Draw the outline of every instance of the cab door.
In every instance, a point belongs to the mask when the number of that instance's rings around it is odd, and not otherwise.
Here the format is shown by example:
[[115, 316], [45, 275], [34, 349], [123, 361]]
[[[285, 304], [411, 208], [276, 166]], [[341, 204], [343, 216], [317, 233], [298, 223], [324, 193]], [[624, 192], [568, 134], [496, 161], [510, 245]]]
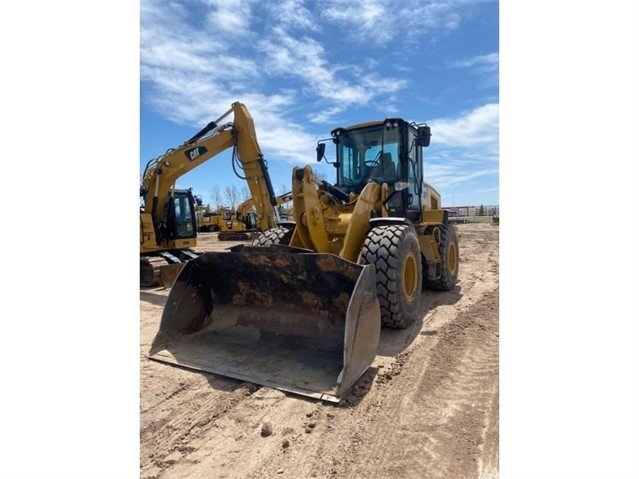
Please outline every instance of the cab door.
[[409, 186], [405, 193], [406, 217], [417, 224], [421, 219], [421, 211], [422, 205], [421, 201], [422, 185], [422, 149], [416, 145], [417, 133], [415, 129], [406, 125], [407, 129], [406, 142], [405, 146], [407, 151], [406, 157], [407, 159], [404, 165]]

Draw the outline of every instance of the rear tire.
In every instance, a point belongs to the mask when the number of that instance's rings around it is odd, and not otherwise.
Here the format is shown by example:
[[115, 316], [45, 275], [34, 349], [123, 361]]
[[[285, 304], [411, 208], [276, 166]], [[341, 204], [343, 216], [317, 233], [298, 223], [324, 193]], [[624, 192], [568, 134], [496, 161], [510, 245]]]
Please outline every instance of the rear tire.
[[441, 240], [438, 248], [441, 262], [437, 267], [437, 271], [440, 279], [430, 280], [425, 279], [425, 287], [430, 290], [449, 291], [454, 287], [457, 281], [459, 266], [459, 254], [458, 239], [455, 227], [450, 224], [440, 225], [441, 235]]
[[374, 264], [376, 271], [377, 292], [381, 310], [381, 320], [383, 325], [393, 328], [405, 328], [413, 321], [420, 302], [422, 286], [421, 257], [418, 240], [414, 228], [407, 225], [385, 225], [373, 228], [368, 234], [364, 242], [360, 264]]
[[268, 246], [272, 244], [280, 244], [289, 245], [291, 240], [294, 229], [286, 226], [277, 226], [277, 227], [269, 229], [260, 234], [258, 238], [253, 241], [252, 246]]

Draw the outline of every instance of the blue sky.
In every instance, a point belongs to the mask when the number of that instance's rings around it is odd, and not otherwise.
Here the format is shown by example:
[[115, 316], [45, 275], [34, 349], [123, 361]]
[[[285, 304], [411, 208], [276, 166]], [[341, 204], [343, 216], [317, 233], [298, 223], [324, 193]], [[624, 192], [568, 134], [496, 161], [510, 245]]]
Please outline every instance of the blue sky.
[[[235, 100], [245, 104], [253, 117], [260, 145], [265, 157], [276, 193], [289, 191], [292, 167], [311, 163], [318, 173], [331, 181], [335, 176], [334, 167], [314, 161], [317, 139], [328, 137], [332, 128], [394, 116], [431, 125], [433, 136], [425, 157], [425, 178], [442, 194], [445, 205], [499, 204], [499, 3], [492, 0], [460, 0], [443, 2], [424, 0], [309, 1], [299, 0], [265, 1], [195, 0], [166, 2], [142, 0], [140, 14], [140, 138], [140, 176], [147, 161], [182, 143], [210, 121], [218, 118]], [[178, 179], [178, 187], [191, 188], [207, 202], [212, 202], [211, 190], [235, 184], [240, 192], [246, 183], [233, 175], [230, 150]]]

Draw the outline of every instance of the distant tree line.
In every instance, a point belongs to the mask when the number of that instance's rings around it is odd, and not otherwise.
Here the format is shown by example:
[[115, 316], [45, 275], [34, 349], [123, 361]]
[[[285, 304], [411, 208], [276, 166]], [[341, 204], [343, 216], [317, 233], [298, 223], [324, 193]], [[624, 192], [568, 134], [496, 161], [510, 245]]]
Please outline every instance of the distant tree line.
[[[251, 197], [248, 187], [245, 185], [238, 189], [236, 185], [226, 185], [223, 189], [218, 185], [213, 185], [210, 192], [210, 196], [212, 200], [211, 206], [215, 209], [226, 207], [234, 210], [242, 203]], [[290, 191], [290, 187], [288, 188], [282, 184], [276, 192], [276, 195], [282, 195]]]

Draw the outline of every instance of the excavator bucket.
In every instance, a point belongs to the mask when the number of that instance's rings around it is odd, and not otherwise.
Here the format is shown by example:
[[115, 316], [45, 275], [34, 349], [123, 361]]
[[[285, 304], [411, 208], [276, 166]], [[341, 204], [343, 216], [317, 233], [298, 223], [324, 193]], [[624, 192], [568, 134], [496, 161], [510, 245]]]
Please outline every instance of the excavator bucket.
[[239, 245], [226, 252], [205, 253], [187, 263], [178, 275], [168, 296], [158, 332], [149, 353], [151, 359], [218, 374], [336, 403], [369, 367], [375, 358], [380, 336], [380, 309], [377, 297], [374, 266], [356, 264], [331, 254], [321, 254], [282, 245], [264, 247]]
[[183, 268], [185, 263], [170, 263], [172, 264], [163, 265], [160, 269], [160, 284], [166, 289], [170, 289], [174, 283], [180, 272]]

